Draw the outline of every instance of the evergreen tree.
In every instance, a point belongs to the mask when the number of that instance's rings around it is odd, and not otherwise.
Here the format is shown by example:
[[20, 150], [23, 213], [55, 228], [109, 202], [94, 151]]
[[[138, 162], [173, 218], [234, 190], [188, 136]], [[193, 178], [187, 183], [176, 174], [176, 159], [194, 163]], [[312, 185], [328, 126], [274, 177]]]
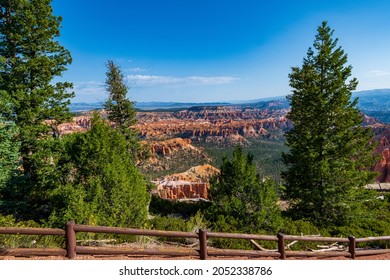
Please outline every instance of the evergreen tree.
[[88, 132], [65, 136], [62, 155], [57, 164], [57, 171], [53, 176], [53, 185], [58, 186], [51, 194], [51, 201], [52, 213], [50, 219], [53, 225], [60, 225], [69, 220], [74, 220], [78, 223], [112, 226], [127, 226], [141, 227], [146, 220], [148, 211], [149, 196], [147, 192], [146, 183], [143, 177], [131, 160], [131, 156], [127, 151], [127, 144], [124, 136], [101, 119], [99, 115], [95, 114], [92, 120], [92, 127]]
[[[52, 83], [53, 78], [60, 76], [66, 69], [67, 64], [71, 63], [71, 57], [69, 52], [55, 40], [59, 35], [60, 24], [62, 19], [52, 14], [51, 0], [0, 0], [0, 88], [1, 92], [0, 99], [9, 101], [10, 109], [6, 116], [6, 120], [15, 122], [19, 129], [19, 139], [21, 143], [20, 153], [23, 160], [23, 171], [32, 183], [37, 179], [37, 165], [34, 161], [34, 155], [41, 150], [39, 141], [49, 134], [53, 135], [56, 124], [71, 116], [68, 109], [69, 99], [75, 95], [67, 90], [72, 87], [70, 83], [64, 82]], [[52, 132], [49, 123], [53, 126]]]
[[108, 112], [108, 119], [114, 123], [118, 127], [122, 129], [126, 129], [136, 124], [137, 122], [136, 117], [136, 113], [134, 107], [134, 102], [130, 101], [127, 97], [128, 89], [125, 82], [123, 74], [119, 66], [115, 65], [113, 61], [109, 60], [107, 63], [106, 82], [106, 90], [108, 91], [109, 95], [104, 107]]
[[[0, 100], [0, 206], [2, 203], [2, 197], [1, 193], [2, 191], [8, 183], [13, 173], [17, 168], [17, 164], [19, 156], [19, 146], [15, 138], [17, 134], [17, 128], [14, 123], [5, 121], [4, 117], [10, 110], [9, 105], [10, 107], [9, 101], [2, 98]], [[5, 96], [5, 94], [0, 92], [0, 96]]]
[[309, 219], [318, 224], [345, 224], [362, 214], [362, 204], [367, 198], [364, 193], [363, 186], [372, 181], [375, 175], [370, 169], [373, 163], [373, 148], [371, 130], [362, 127], [362, 116], [357, 107], [357, 99], [351, 101], [351, 92], [355, 90], [358, 82], [355, 78], [350, 78], [352, 67], [346, 66], [347, 56], [341, 47], [337, 47], [338, 40], [332, 38], [333, 30], [324, 22], [318, 28], [313, 47], [309, 49], [301, 67], [293, 67], [289, 76], [293, 94], [288, 97], [291, 103], [291, 110], [288, 114], [288, 118], [293, 122], [294, 128], [286, 133], [287, 145], [290, 149], [289, 153], [284, 154], [283, 158], [288, 170], [282, 174], [286, 182], [285, 195], [291, 204], [291, 211], [296, 217]]
[[51, 0], [0, 0], [0, 103], [6, 104], [6, 109], [0, 113], [7, 123], [14, 123], [18, 130], [15, 141], [20, 143], [19, 150], [22, 165], [20, 169], [22, 174], [14, 174], [6, 188], [1, 190], [2, 197], [6, 203], [0, 208], [0, 212], [13, 214], [19, 219], [33, 218], [37, 220], [44, 218], [47, 213], [47, 191], [53, 187], [47, 184], [54, 169], [53, 156], [59, 148], [60, 141], [51, 141], [56, 135], [56, 125], [71, 116], [68, 109], [69, 100], [74, 94], [68, 91], [72, 84], [65, 82], [59, 82], [53, 83], [53, 79], [62, 75], [71, 60], [70, 54], [56, 39], [59, 35], [60, 24], [62, 19], [52, 14]]
[[19, 158], [18, 147], [19, 146], [17, 142], [15, 142], [15, 136], [17, 133], [17, 129], [15, 125], [16, 124], [3, 122], [0, 116], [0, 204], [2, 199], [1, 192], [9, 182], [14, 172], [17, 170]]
[[145, 151], [143, 151], [139, 142], [137, 130], [133, 127], [137, 124], [136, 111], [134, 105], [134, 103], [127, 98], [128, 89], [122, 72], [119, 66], [115, 65], [113, 61], [109, 60], [107, 63], [106, 82], [106, 89], [109, 94], [109, 96], [104, 106], [107, 111], [108, 118], [122, 134], [126, 137], [130, 154], [133, 155], [133, 160], [135, 161], [147, 156]]
[[275, 185], [273, 181], [269, 179], [262, 180], [256, 172], [256, 167], [253, 161], [253, 156], [243, 153], [241, 146], [236, 146], [231, 160], [225, 157], [222, 164], [220, 175], [211, 181], [210, 194], [213, 204], [208, 214], [208, 218], [214, 226], [215, 230], [231, 231], [250, 232], [254, 233], [259, 232], [276, 232], [281, 225], [281, 221], [280, 210], [277, 204], [278, 197], [275, 189]]

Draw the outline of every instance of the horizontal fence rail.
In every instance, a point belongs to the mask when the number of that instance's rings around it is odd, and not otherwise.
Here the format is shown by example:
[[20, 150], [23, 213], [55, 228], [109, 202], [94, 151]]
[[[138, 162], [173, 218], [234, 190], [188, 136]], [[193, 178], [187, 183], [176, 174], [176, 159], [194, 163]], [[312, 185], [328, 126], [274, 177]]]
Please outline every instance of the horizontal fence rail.
[[[65, 230], [61, 229], [43, 228], [30, 228], [0, 227], [0, 234], [56, 236], [62, 236], [65, 240], [66, 248], [18, 248], [0, 249], [0, 256], [59, 256], [66, 257], [70, 259], [76, 259], [77, 255], [143, 255], [191, 257], [198, 257], [202, 260], [206, 260], [210, 257], [216, 257], [220, 256], [229, 257], [247, 257], [260, 258], [267, 257], [281, 259], [285, 259], [288, 257], [314, 257], [318, 258], [343, 256], [354, 259], [358, 256], [373, 255], [390, 253], [390, 249], [365, 249], [357, 248], [357, 243], [383, 241], [390, 241], [390, 236], [356, 238], [352, 235], [347, 238], [330, 237], [285, 235], [280, 233], [276, 236], [249, 234], [231, 233], [209, 232], [205, 229], [200, 229], [197, 233], [191, 232], [168, 231], [124, 228], [101, 226], [92, 226], [76, 224], [72, 221], [65, 224]], [[77, 246], [77, 232], [130, 235], [141, 236], [170, 237], [195, 239], [198, 240], [199, 245], [197, 249], [185, 248], [171, 248], [173, 249], [151, 248], [102, 247], [84, 246]], [[286, 246], [286, 241], [321, 242], [331, 242], [335, 244], [341, 243], [345, 245], [345, 249], [334, 251], [292, 251], [289, 246], [292, 244]], [[239, 239], [250, 241], [258, 250], [217, 249], [208, 247], [209, 238]], [[276, 243], [277, 249], [271, 250], [263, 249], [255, 241], [270, 241]]]
[[61, 229], [41, 228], [29, 228], [9, 227], [0, 227], [0, 234], [13, 234], [34, 235], [50, 235], [65, 236], [65, 230]]
[[347, 238], [340, 238], [330, 237], [312, 236], [299, 236], [289, 235], [285, 235], [284, 238], [285, 240], [294, 241], [303, 241], [322, 242], [341, 242], [339, 243], [345, 242], [349, 242], [349, 239]]
[[194, 238], [198, 238], [198, 234], [191, 232], [168, 231], [154, 230], [137, 229], [127, 228], [107, 227], [103, 226], [93, 226], [81, 225], [75, 224], [73, 228], [75, 232], [103, 233], [117, 234], [138, 235], [154, 236], [163, 237], [171, 237]]
[[246, 234], [223, 233], [211, 232], [207, 232], [207, 237], [221, 238], [236, 239], [256, 240], [271, 241], [278, 241], [278, 238], [275, 236], [264, 235]]
[[[375, 255], [380, 254], [390, 253], [390, 249], [383, 249], [367, 250], [361, 249], [363, 250], [355, 250], [355, 256], [356, 256]], [[374, 237], [360, 238], [356, 238], [355, 241], [357, 243], [363, 242], [382, 241], [390, 241], [390, 236], [383, 236], [379, 237]]]
[[59, 248], [16, 248], [12, 249], [0, 249], [0, 256], [13, 256], [18, 257], [37, 256], [60, 256], [64, 257], [67, 255], [67, 251], [65, 249]]
[[[62, 248], [8, 248], [6, 249], [0, 249], [0, 256], [6, 256], [4, 255], [20, 257], [27, 256], [67, 256], [67, 251]], [[61, 236], [65, 237], [65, 230], [61, 229], [43, 228], [30, 228], [8, 227], [0, 227], [0, 234], [26, 235], [52, 236]]]

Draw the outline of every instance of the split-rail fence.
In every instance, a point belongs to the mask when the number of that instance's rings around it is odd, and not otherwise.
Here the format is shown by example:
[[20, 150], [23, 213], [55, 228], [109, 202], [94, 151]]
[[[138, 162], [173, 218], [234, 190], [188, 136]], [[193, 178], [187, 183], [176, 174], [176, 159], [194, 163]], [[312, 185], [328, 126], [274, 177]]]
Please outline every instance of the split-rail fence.
[[[191, 232], [167, 231], [112, 227], [81, 225], [71, 221], [65, 224], [65, 229], [37, 228], [0, 227], [0, 234], [35, 235], [42, 235], [63, 236], [65, 239], [66, 248], [20, 248], [0, 249], [0, 256], [60, 256], [75, 260], [77, 255], [139, 255], [158, 256], [156, 255], [187, 257], [199, 257], [202, 261], [212, 257], [224, 256], [225, 257], [251, 257], [256, 258], [269, 257], [283, 260], [289, 257], [312, 257], [321, 258], [341, 256], [354, 259], [358, 256], [383, 254], [390, 253], [390, 249], [371, 249], [363, 250], [357, 249], [356, 245], [361, 242], [390, 241], [390, 236], [359, 238], [352, 236], [345, 238], [313, 236], [301, 236], [285, 235], [280, 233], [276, 236], [249, 234], [211, 232], [201, 228], [197, 233]], [[119, 234], [143, 236], [168, 237], [173, 237], [197, 239], [199, 245], [197, 249], [186, 248], [156, 249], [141, 248], [109, 247], [77, 246], [77, 232], [92, 233]], [[219, 249], [212, 248], [208, 246], [208, 238], [242, 239], [250, 241], [257, 246], [256, 241], [272, 241], [277, 243], [278, 250], [253, 250]], [[300, 251], [286, 250], [286, 241], [322, 242], [343, 243], [347, 249], [340, 251]]]

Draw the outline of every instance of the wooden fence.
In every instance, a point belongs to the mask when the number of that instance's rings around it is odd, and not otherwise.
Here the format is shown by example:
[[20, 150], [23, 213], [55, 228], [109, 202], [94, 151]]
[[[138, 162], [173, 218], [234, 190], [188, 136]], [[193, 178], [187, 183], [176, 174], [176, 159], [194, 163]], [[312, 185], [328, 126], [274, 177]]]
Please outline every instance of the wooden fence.
[[[390, 236], [359, 238], [352, 236], [347, 238], [298, 236], [284, 235], [280, 233], [276, 236], [248, 234], [226, 233], [209, 232], [204, 229], [200, 229], [197, 233], [189, 232], [167, 231], [152, 230], [98, 226], [79, 225], [71, 221], [65, 225], [65, 229], [35, 228], [0, 227], [0, 234], [39, 235], [49, 235], [64, 236], [67, 248], [26, 248], [0, 249], [0, 256], [65, 256], [70, 259], [76, 259], [76, 255], [153, 255], [180, 256], [184, 257], [189, 256], [199, 257], [202, 261], [212, 257], [222, 256], [229, 257], [269, 257], [281, 259], [285, 259], [288, 257], [317, 257], [319, 258], [341, 256], [348, 257], [354, 259], [358, 256], [381, 254], [390, 253], [390, 249], [383, 249], [357, 250], [356, 244], [362, 242], [385, 241], [390, 241]], [[77, 245], [77, 232], [134, 235], [143, 236], [174, 237], [198, 239], [199, 246], [198, 249], [179, 248], [167, 249], [152, 249], [116, 247], [103, 247], [81, 246]], [[269, 241], [276, 242], [278, 246], [278, 250], [250, 250], [216, 249], [208, 247], [208, 238], [242, 239], [250, 241], [256, 245], [256, 241]], [[298, 251], [286, 250], [286, 241], [322, 242], [345, 243], [348, 249], [341, 251], [330, 251], [326, 252], [310, 251]]]

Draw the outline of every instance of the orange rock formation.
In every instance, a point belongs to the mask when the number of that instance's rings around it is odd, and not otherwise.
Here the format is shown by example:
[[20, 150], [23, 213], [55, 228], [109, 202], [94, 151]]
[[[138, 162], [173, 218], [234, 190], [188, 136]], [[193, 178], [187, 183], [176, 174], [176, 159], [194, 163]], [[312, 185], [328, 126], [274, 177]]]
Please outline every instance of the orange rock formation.
[[[170, 156], [178, 151], [190, 151], [202, 154], [197, 148], [191, 145], [191, 140], [196, 141], [202, 141], [220, 144], [228, 143], [234, 145], [238, 143], [245, 144], [248, 137], [255, 137], [268, 134], [272, 130], [289, 130], [292, 126], [291, 122], [287, 120], [286, 115], [289, 109], [280, 109], [274, 110], [266, 109], [246, 108], [230, 106], [217, 106], [213, 107], [198, 107], [187, 110], [175, 112], [141, 112], [137, 113], [138, 123], [136, 127], [140, 134], [141, 138], [147, 140], [151, 149], [152, 155]], [[364, 116], [364, 124], [373, 128], [376, 138], [379, 144], [375, 152], [381, 154], [381, 160], [375, 165], [374, 170], [380, 172], [380, 174], [377, 179], [380, 182], [390, 182], [390, 164], [389, 153], [390, 126], [378, 123], [374, 118]], [[83, 132], [89, 129], [91, 125], [90, 115], [75, 117], [71, 123], [65, 123], [58, 126], [58, 130], [59, 134], [65, 134], [77, 132]], [[158, 163], [156, 158], [152, 157], [151, 161]]]
[[193, 167], [185, 172], [176, 174], [170, 175], [166, 177], [161, 181], [157, 183], [157, 193], [161, 198], [174, 200], [179, 199], [208, 199], [209, 179], [213, 176], [219, 173], [218, 169], [208, 164], [205, 165]]
[[376, 180], [381, 183], [389, 183], [390, 181], [390, 144], [388, 138], [384, 135], [380, 140], [379, 144], [377, 149], [381, 156], [380, 160], [379, 160], [375, 166], [374, 171], [380, 172], [379, 173], [379, 175]]
[[149, 142], [149, 144], [151, 151], [152, 155], [158, 155], [167, 156], [172, 154], [180, 150], [190, 150], [200, 152], [197, 148], [191, 145], [191, 140], [189, 139], [175, 138], [163, 141], [153, 141]]

